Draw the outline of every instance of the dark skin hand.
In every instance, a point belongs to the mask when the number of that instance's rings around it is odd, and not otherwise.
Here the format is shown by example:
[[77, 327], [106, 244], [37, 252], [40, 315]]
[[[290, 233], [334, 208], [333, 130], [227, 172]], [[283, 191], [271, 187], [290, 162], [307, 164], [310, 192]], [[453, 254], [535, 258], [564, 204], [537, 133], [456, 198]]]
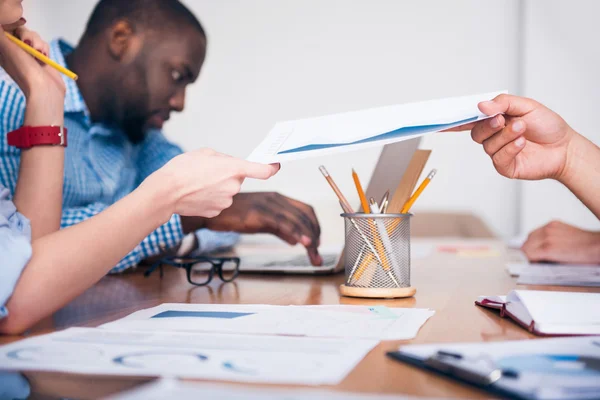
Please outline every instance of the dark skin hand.
[[312, 207], [303, 203], [273, 192], [263, 192], [259, 193], [241, 193], [235, 196], [231, 207], [225, 210], [218, 216], [214, 218], [192, 217], [181, 217], [183, 229], [185, 233], [191, 232], [202, 228], [206, 228], [215, 231], [232, 231], [242, 233], [269, 233], [275, 235], [291, 245], [301, 244], [306, 247], [308, 255], [312, 264], [317, 266], [322, 264], [322, 259], [318, 251], [320, 236], [320, 227], [316, 216]]

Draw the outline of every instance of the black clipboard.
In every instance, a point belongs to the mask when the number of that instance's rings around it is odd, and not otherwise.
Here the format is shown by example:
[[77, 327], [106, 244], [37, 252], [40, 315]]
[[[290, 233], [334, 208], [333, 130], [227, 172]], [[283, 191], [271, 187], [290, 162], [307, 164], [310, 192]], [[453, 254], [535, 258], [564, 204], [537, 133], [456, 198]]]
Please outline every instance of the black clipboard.
[[[515, 399], [520, 400], [540, 400], [534, 395], [513, 391], [497, 385], [498, 381], [503, 378], [508, 379], [518, 379], [518, 373], [511, 370], [495, 372], [499, 370], [478, 370], [477, 368], [469, 367], [470, 360], [463, 359], [461, 355], [442, 351], [440, 351], [434, 356], [423, 359], [411, 356], [400, 351], [387, 352], [387, 354], [390, 358], [442, 375], [477, 388], [482, 389], [501, 398]], [[600, 393], [595, 392], [585, 399], [600, 399]]]

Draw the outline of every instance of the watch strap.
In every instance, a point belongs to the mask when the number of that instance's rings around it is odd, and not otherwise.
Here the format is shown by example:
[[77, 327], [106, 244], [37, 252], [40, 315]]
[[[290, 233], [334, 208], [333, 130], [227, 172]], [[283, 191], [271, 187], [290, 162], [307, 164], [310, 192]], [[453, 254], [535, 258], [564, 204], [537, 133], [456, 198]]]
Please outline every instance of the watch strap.
[[31, 147], [39, 145], [60, 145], [66, 147], [67, 145], [67, 128], [59, 126], [24, 126], [16, 130], [12, 131], [7, 134], [7, 143], [12, 146], [23, 149], [31, 148]]

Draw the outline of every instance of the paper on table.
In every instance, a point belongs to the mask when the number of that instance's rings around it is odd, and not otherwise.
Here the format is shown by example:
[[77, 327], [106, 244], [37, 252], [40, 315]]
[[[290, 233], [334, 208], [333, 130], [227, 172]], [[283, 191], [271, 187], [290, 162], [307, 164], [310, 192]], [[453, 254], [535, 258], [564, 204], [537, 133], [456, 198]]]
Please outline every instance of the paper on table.
[[547, 263], [510, 262], [506, 264], [506, 266], [511, 276], [519, 276], [524, 274], [549, 275], [570, 273], [577, 274], [591, 275], [600, 271], [600, 266], [587, 264], [569, 264]]
[[339, 400], [415, 400], [424, 398], [391, 395], [365, 394], [307, 389], [283, 389], [229, 386], [201, 383], [183, 382], [172, 379], [162, 379], [123, 393], [108, 398], [112, 400], [160, 400], [167, 399], [190, 400], [204, 399], [219, 400]]
[[557, 327], [557, 334], [561, 329], [569, 333], [572, 326], [582, 326], [597, 331], [600, 323], [600, 293], [594, 293], [560, 292], [554, 291], [513, 290], [507, 297], [507, 302], [521, 303], [527, 311], [540, 330], [544, 330], [545, 326], [553, 327]]
[[439, 131], [489, 117], [479, 111], [477, 104], [482, 101], [491, 100], [503, 91], [482, 94], [434, 100], [422, 102], [396, 105], [290, 121], [278, 122], [265, 138], [247, 159], [251, 161], [267, 163], [287, 161], [325, 155], [392, 143]]
[[586, 265], [545, 264], [523, 264], [513, 263], [508, 266], [510, 274], [514, 276], [519, 276], [517, 284], [542, 285], [567, 286], [600, 287], [600, 266]]
[[139, 311], [119, 320], [101, 326], [107, 329], [131, 330], [215, 332], [224, 333], [270, 335], [286, 335], [339, 338], [358, 338], [384, 340], [406, 340], [414, 338], [423, 324], [434, 314], [434, 310], [407, 308], [389, 308], [390, 312], [396, 315], [397, 319], [383, 318], [366, 306], [332, 305], [328, 306], [286, 306], [252, 305], [184, 304], [163, 304], [156, 307]]
[[67, 330], [23, 340], [0, 347], [0, 370], [27, 371], [31, 370], [100, 375], [149, 376], [162, 376], [250, 382], [298, 384], [338, 384], [378, 342], [373, 340], [358, 340], [206, 334], [201, 333], [112, 331], [94, 328], [71, 328]]
[[537, 263], [533, 264], [525, 263], [507, 263], [507, 268], [511, 276], [519, 276], [517, 284], [542, 285], [571, 286], [576, 286], [593, 287], [600, 286], [600, 266], [592, 265], [564, 264], [557, 264]]

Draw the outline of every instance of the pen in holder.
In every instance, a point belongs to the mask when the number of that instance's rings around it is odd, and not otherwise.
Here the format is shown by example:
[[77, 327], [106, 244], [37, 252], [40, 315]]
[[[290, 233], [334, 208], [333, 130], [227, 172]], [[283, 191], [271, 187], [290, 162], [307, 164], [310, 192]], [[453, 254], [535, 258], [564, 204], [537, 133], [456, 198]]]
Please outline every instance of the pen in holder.
[[380, 214], [346, 213], [341, 215], [345, 220], [345, 283], [340, 286], [341, 295], [353, 297], [388, 298], [410, 297], [414, 295], [417, 290], [410, 285], [410, 218], [413, 214]]

